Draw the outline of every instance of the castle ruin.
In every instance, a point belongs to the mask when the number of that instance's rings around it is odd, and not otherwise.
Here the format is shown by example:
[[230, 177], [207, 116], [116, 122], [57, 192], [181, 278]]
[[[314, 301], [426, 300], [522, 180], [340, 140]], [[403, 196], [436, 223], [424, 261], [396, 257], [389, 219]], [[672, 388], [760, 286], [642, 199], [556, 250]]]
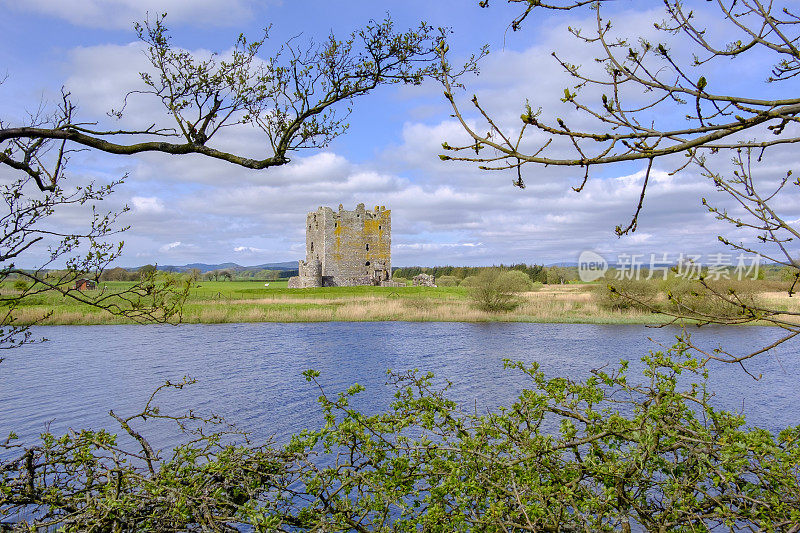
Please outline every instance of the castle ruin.
[[373, 211], [366, 210], [363, 202], [353, 211], [344, 210], [340, 204], [337, 212], [328, 207], [321, 207], [316, 211], [308, 213], [306, 223], [306, 259], [299, 261], [299, 275], [289, 279], [288, 288], [321, 287], [325, 286], [396, 285], [391, 280], [391, 211], [377, 205]]

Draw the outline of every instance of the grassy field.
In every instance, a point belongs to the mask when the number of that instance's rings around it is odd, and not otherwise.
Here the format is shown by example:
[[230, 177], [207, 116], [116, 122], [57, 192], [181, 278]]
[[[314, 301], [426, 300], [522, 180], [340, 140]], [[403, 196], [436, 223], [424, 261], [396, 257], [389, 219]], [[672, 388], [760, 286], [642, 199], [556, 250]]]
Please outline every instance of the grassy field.
[[[225, 282], [201, 282], [191, 290], [183, 311], [182, 321], [186, 323], [297, 322], [336, 321], [451, 321], [474, 322], [503, 321], [566, 323], [631, 324], [657, 324], [666, 321], [663, 315], [634, 309], [612, 310], [599, 305], [594, 287], [586, 284], [545, 285], [534, 291], [520, 294], [522, 303], [515, 311], [500, 313], [485, 312], [474, 308], [467, 289], [462, 287], [402, 287], [333, 287], [306, 289], [287, 289], [286, 281], [268, 282]], [[52, 292], [26, 298], [25, 303], [16, 313], [19, 325], [34, 323], [52, 310], [52, 315], [39, 323], [44, 324], [119, 324], [127, 321]], [[788, 298], [787, 293], [769, 292], [762, 295], [771, 306], [800, 312], [799, 298]], [[118, 291], [131, 284], [124, 282], [100, 283], [98, 291]], [[5, 295], [14, 292], [9, 282], [0, 289]]]

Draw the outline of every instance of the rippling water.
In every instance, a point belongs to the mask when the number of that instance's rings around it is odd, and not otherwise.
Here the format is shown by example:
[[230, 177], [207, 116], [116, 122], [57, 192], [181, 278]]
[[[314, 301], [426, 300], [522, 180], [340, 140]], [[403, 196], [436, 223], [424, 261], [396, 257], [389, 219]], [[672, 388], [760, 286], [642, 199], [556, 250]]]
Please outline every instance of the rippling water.
[[[303, 370], [313, 368], [322, 372], [320, 380], [328, 392], [337, 392], [356, 382], [367, 387], [358, 407], [369, 410], [386, 408], [394, 392], [385, 385], [387, 369], [403, 370], [418, 368], [453, 382], [452, 398], [483, 411], [511, 402], [527, 383], [517, 372], [503, 370], [503, 358], [540, 363], [546, 374], [586, 379], [591, 369], [630, 359], [632, 375], [640, 370], [639, 357], [657, 346], [653, 341], [671, 344], [679, 330], [647, 328], [643, 326], [505, 323], [490, 324], [385, 322], [379, 323], [249, 324], [159, 326], [65, 326], [36, 328], [35, 333], [50, 340], [4, 353], [6, 360], [0, 364], [0, 437], [12, 430], [28, 443], [48, 427], [55, 433], [82, 428], [118, 429], [107, 413], [110, 408], [122, 416], [140, 411], [150, 393], [165, 380], [177, 381], [187, 374], [199, 382], [186, 390], [167, 393], [158, 404], [176, 413], [191, 407], [199, 411], [214, 411], [260, 439], [272, 436], [283, 442], [293, 433], [322, 422], [315, 399], [320, 393], [300, 375]], [[717, 406], [746, 413], [749, 424], [773, 429], [800, 424], [800, 343], [790, 343], [759, 357], [748, 369], [764, 379], [755, 382], [737, 366], [718, 364], [711, 366], [711, 384]], [[776, 328], [702, 328], [693, 333], [696, 341], [721, 344], [741, 351], [769, 344], [781, 334]], [[158, 447], [172, 446], [180, 439], [173, 427], [155, 423], [144, 431]]]

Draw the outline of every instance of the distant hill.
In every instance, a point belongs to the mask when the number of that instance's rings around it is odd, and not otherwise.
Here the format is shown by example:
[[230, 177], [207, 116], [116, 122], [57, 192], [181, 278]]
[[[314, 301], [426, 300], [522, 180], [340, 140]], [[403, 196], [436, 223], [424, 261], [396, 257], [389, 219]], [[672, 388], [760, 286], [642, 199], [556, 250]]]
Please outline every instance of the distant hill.
[[[244, 266], [231, 262], [219, 264], [215, 264], [193, 263], [185, 265], [157, 265], [158, 271], [185, 272], [194, 269], [198, 269], [202, 273], [208, 272], [214, 270], [229, 269], [235, 271], [248, 271], [271, 270], [286, 271], [295, 270], [299, 267], [297, 260], [277, 263], [270, 263], [252, 266]], [[131, 267], [125, 269], [131, 271], [135, 271], [142, 267]]]
[[292, 261], [277, 263], [271, 263], [255, 266], [257, 267], [248, 267], [248, 269], [252, 268], [255, 269], [278, 270], [294, 270], [298, 268], [298, 261]]

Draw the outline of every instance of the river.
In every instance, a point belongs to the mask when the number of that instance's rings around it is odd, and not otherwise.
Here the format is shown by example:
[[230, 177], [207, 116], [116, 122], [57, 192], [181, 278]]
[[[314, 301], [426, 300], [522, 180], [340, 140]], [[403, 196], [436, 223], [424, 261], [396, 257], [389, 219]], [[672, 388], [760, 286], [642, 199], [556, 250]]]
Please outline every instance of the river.
[[[316, 401], [319, 391], [302, 377], [302, 371], [311, 368], [321, 371], [320, 381], [328, 392], [338, 392], [357, 382], [367, 387], [358, 407], [372, 411], [387, 407], [394, 391], [386, 385], [386, 370], [420, 369], [452, 382], [451, 396], [462, 404], [483, 411], [507, 404], [529, 383], [519, 372], [503, 370], [503, 358], [538, 363], [548, 375], [585, 379], [592, 369], [630, 359], [632, 375], [641, 371], [640, 355], [674, 342], [678, 329], [620, 325], [501, 323], [478, 324], [381, 322], [371, 323], [236, 324], [163, 326], [64, 326], [35, 328], [35, 335], [49, 340], [5, 352], [0, 368], [0, 436], [15, 431], [24, 442], [32, 442], [45, 429], [59, 434], [70, 428], [105, 428], [120, 431], [107, 413], [110, 408], [122, 416], [137, 412], [158, 384], [191, 375], [198, 382], [187, 389], [165, 393], [157, 403], [172, 413], [192, 408], [199, 412], [213, 411], [259, 439], [271, 437], [282, 443], [293, 433], [322, 422]], [[800, 343], [787, 343], [747, 364], [750, 372], [764, 377], [756, 382], [736, 365], [712, 364], [710, 384], [716, 406], [746, 413], [748, 423], [773, 430], [800, 423]], [[741, 352], [768, 344], [780, 336], [780, 329], [754, 327], [734, 328], [708, 327], [694, 330], [694, 340], [711, 348], [720, 343]], [[156, 446], [169, 447], [182, 440], [174, 427], [155, 422], [143, 429]]]

